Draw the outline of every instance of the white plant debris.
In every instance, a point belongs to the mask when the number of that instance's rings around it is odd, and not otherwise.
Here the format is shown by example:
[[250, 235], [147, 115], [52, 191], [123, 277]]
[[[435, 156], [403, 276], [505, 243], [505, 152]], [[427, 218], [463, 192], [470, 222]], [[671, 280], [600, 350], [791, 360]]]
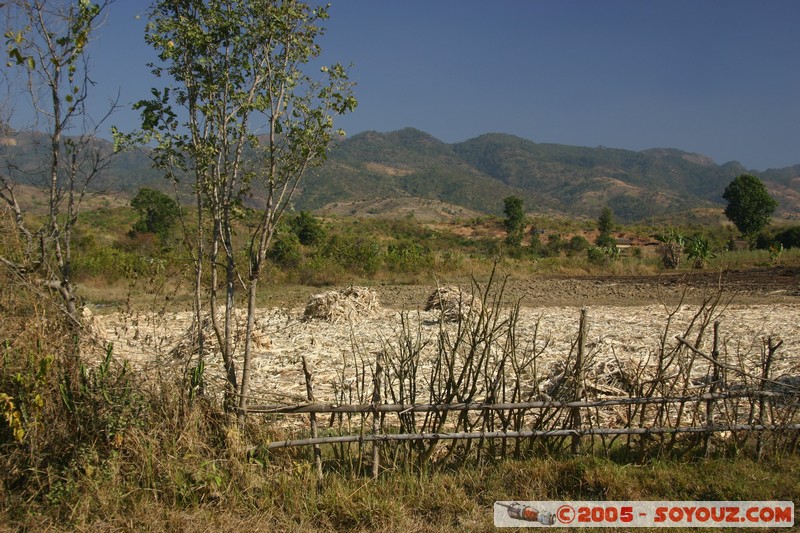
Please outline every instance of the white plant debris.
[[[401, 314], [378, 306], [376, 297], [354, 287], [330, 304], [315, 304], [315, 309], [329, 308], [324, 320], [308, 320], [309, 309], [260, 309], [257, 314], [258, 336], [270, 340], [255, 344], [251, 378], [253, 403], [288, 403], [305, 401], [306, 389], [300, 360], [305, 355], [314, 378], [314, 395], [319, 402], [333, 403], [342, 398], [369, 398], [370, 390], [365, 391], [356, 375], [366, 375], [367, 389], [377, 353], [388, 353], [400, 342]], [[668, 351], [677, 344], [676, 336], [684, 335], [698, 308], [685, 304], [674, 314], [666, 336], [667, 310], [661, 305], [640, 306], [597, 306], [588, 308], [586, 391], [589, 397], [628, 396], [634, 380], [646, 380], [656, 366], [663, 340]], [[800, 378], [800, 304], [729, 305], [712, 319], [720, 321], [720, 358], [723, 363], [756, 374], [760, 371], [765, 338], [783, 342], [772, 365], [772, 379], [788, 383]], [[114, 346], [114, 354], [145, 370], [177, 365], [184, 369], [197, 355], [187, 352], [187, 341], [196, 329], [191, 311], [159, 314], [136, 314], [118, 313], [94, 317]], [[523, 389], [549, 394], [567, 369], [578, 332], [579, 308], [573, 307], [521, 308], [514, 336], [521, 350], [537, 340], [536, 371], [521, 375]], [[424, 346], [420, 356], [419, 379], [428, 375], [438, 347], [440, 309], [405, 314], [405, 328]], [[210, 390], [223, 390], [224, 370], [218, 350], [211, 349], [206, 356], [206, 376]], [[695, 381], [707, 378], [709, 363], [698, 356], [692, 367]], [[711, 354], [712, 334], [709, 327], [698, 343], [698, 349]], [[236, 356], [239, 366], [244, 349], [241, 330], [237, 330]], [[236, 318], [243, 323], [243, 311], [237, 311]], [[728, 372], [728, 380], [735, 381], [735, 372]], [[456, 324], [444, 325], [454, 331]], [[691, 342], [698, 341], [695, 330]], [[427, 401], [421, 394], [418, 401]]]

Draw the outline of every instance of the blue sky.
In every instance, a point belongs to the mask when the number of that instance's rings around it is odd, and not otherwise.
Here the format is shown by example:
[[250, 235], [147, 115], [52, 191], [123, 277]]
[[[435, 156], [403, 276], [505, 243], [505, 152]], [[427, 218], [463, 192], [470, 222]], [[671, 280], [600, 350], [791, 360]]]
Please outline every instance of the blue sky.
[[[365, 130], [389, 131], [411, 125], [447, 142], [458, 142], [488, 132], [510, 133], [538, 142], [634, 149], [668, 147], [706, 154], [719, 163], [736, 160], [755, 170], [800, 164], [800, 2], [793, 0], [393, 0], [333, 0], [323, 46], [327, 62], [352, 63], [359, 108], [336, 124], [352, 135]], [[123, 106], [147, 96], [154, 83], [145, 64], [154, 57], [142, 40], [148, 1], [118, 0], [110, 9], [108, 23], [101, 29], [93, 51], [95, 94], [102, 100], [119, 91]], [[135, 127], [137, 114], [124, 108], [111, 121], [125, 130]]]

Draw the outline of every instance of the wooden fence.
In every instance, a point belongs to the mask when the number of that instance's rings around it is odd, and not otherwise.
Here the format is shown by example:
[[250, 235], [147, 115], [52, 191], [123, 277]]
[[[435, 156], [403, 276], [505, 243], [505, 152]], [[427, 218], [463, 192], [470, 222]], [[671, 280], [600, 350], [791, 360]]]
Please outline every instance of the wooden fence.
[[[320, 445], [359, 445], [359, 457], [364, 455], [363, 444], [371, 443], [371, 475], [378, 476], [382, 457], [390, 455], [382, 446], [410, 444], [411, 448], [391, 450], [395, 458], [400, 454], [420, 462], [432, 460], [438, 443], [451, 442], [450, 447], [443, 452], [446, 458], [457, 452], [456, 444], [460, 442], [469, 454], [471, 441], [478, 441], [476, 452], [506, 455], [508, 442], [513, 441], [513, 453], [518, 456], [526, 439], [528, 451], [537, 444], [552, 448], [568, 444], [572, 453], [580, 453], [583, 446], [602, 446], [607, 452], [624, 436], [626, 446], [647, 446], [657, 439], [657, 447], [673, 449], [680, 435], [688, 435], [687, 448], [701, 446], [708, 455], [713, 435], [721, 438], [721, 442], [736, 445], [754, 437], [759, 459], [767, 442], [766, 434], [774, 445], [796, 450], [800, 431], [800, 392], [795, 382], [771, 377], [770, 370], [781, 343], [766, 339], [760, 372], [721, 362], [719, 354], [719, 322], [713, 324], [714, 339], [711, 354], [706, 354], [679, 334], [675, 347], [662, 354], [654, 378], [641, 380], [632, 391], [646, 394], [607, 398], [589, 398], [585, 386], [587, 312], [581, 311], [573, 364], [563, 379], [570, 378], [572, 385], [565, 389], [571, 398], [527, 401], [494, 401], [500, 388], [496, 385], [505, 374], [502, 363], [496, 378], [486, 379], [483, 395], [491, 401], [453, 401], [438, 403], [384, 403], [385, 381], [389, 375], [384, 353], [378, 353], [372, 375], [371, 403], [347, 404], [315, 403], [312, 376], [304, 357], [302, 362], [308, 403], [296, 405], [248, 405], [247, 413], [276, 416], [310, 415], [310, 434], [266, 443], [267, 450], [305, 446], [313, 447], [318, 476], [322, 477], [322, 457]], [[691, 356], [698, 356], [710, 363], [706, 381], [697, 386], [690, 384]], [[726, 373], [738, 373], [746, 382], [730, 387], [724, 378]], [[320, 415], [329, 417], [325, 434], [320, 436]], [[400, 367], [393, 362], [392, 367], [396, 373]], [[677, 390], [680, 394], [663, 394]]]

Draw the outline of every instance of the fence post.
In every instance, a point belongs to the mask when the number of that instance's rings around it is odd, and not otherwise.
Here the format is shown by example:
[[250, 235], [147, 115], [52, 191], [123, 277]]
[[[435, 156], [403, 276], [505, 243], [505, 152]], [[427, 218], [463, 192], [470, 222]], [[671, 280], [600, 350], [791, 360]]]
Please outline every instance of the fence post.
[[[375, 372], [373, 380], [374, 386], [372, 400], [373, 414], [372, 431], [373, 435], [377, 435], [380, 429], [379, 418], [379, 413], [377, 409], [381, 402], [381, 378], [383, 370], [383, 352], [378, 352], [376, 359]], [[380, 444], [378, 440], [373, 441], [372, 458], [372, 478], [377, 479], [380, 468]]]
[[[310, 403], [314, 402], [312, 379], [312, 375], [308, 369], [305, 356], [302, 356], [302, 363], [306, 386], [307, 395], [307, 399]], [[313, 447], [313, 452], [315, 460], [317, 473], [318, 482], [322, 483], [323, 477], [323, 473], [321, 451], [319, 445], [315, 444]], [[310, 412], [310, 422], [312, 438], [316, 439], [318, 436], [315, 412]]]
[[[782, 345], [782, 341], [775, 344], [773, 344], [771, 335], [766, 340], [766, 353], [762, 360], [762, 374], [759, 386], [759, 390], [763, 392], [765, 383], [770, 379], [770, 372], [773, 361], [774, 355], [778, 348]], [[766, 398], [762, 393], [759, 398], [759, 425], [764, 426], [764, 414]], [[758, 431], [756, 453], [756, 460], [760, 462], [763, 452], [763, 444], [762, 431]]]
[[716, 402], [714, 396], [719, 386], [720, 373], [719, 356], [719, 321], [715, 321], [713, 325], [713, 345], [711, 354], [711, 358], [713, 363], [712, 378], [709, 390], [711, 397], [706, 403], [706, 424], [709, 430], [705, 437], [704, 444], [704, 455], [708, 458], [710, 451], [710, 439], [713, 433], [713, 419]]
[[[575, 392], [574, 401], [579, 401], [583, 400], [584, 395], [584, 376], [585, 354], [585, 346], [588, 326], [587, 321], [587, 310], [585, 307], [580, 309], [580, 315], [579, 330], [577, 342], [577, 351], [574, 375], [575, 385]], [[580, 407], [573, 407], [571, 415], [572, 421], [572, 430], [581, 431], [582, 427], [582, 415]], [[581, 446], [581, 438], [579, 434], [572, 435], [571, 446], [571, 454], [579, 454]]]

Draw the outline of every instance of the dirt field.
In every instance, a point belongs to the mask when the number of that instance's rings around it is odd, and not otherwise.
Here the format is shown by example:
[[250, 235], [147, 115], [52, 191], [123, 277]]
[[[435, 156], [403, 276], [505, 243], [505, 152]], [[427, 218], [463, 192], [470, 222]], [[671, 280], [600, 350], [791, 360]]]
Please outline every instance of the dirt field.
[[[800, 267], [775, 267], [750, 270], [728, 270], [723, 273], [707, 271], [688, 274], [666, 274], [658, 276], [583, 276], [579, 277], [537, 276], [526, 279], [510, 277], [506, 285], [506, 301], [521, 299], [523, 306], [530, 307], [544, 306], [643, 305], [653, 303], [661, 296], [674, 300], [680, 296], [686, 287], [691, 288], [688, 298], [696, 300], [706, 291], [712, 291], [721, 286], [726, 292], [735, 295], [737, 303], [787, 303], [800, 302]], [[376, 285], [371, 287], [379, 293], [382, 305], [394, 309], [414, 310], [424, 301], [435, 282], [428, 285]], [[305, 286], [277, 287], [264, 286], [264, 294], [269, 307], [302, 307], [311, 295], [326, 289]]]
[[[673, 344], [675, 335], [682, 334], [704, 298], [716, 295], [722, 286], [722, 299], [709, 318], [721, 322], [722, 356], [731, 364], [756, 364], [767, 335], [783, 341], [773, 375], [800, 375], [800, 269], [776, 268], [742, 272], [706, 273], [689, 276], [567, 278], [542, 278], [508, 281], [505, 293], [506, 304], [519, 300], [522, 306], [517, 338], [530, 349], [535, 338], [541, 376], [567, 358], [577, 333], [580, 307], [587, 307], [590, 322], [588, 345], [594, 362], [623, 358], [646, 360], [657, 350], [669, 313], [676, 312], [667, 339]], [[355, 373], [363, 366], [371, 368], [376, 353], [396, 345], [400, 330], [400, 312], [407, 311], [409, 328], [428, 344], [426, 353], [433, 351], [439, 329], [436, 311], [420, 311], [434, 286], [373, 286], [382, 306], [366, 315], [332, 321], [303, 319], [303, 305], [311, 293], [320, 291], [305, 287], [283, 290], [280, 299], [284, 305], [261, 310], [258, 316], [257, 346], [252, 377], [254, 402], [302, 402], [306, 397], [300, 358], [306, 357], [314, 375], [316, 396], [319, 401], [336, 401], [334, 391], [353, 384]], [[185, 311], [158, 315], [115, 313], [95, 318], [101, 336], [115, 344], [115, 352], [141, 368], [185, 367], [188, 353], [176, 348], [186, 344], [192, 316]], [[213, 357], [208, 364], [208, 378], [220, 388], [222, 384], [221, 361]]]

